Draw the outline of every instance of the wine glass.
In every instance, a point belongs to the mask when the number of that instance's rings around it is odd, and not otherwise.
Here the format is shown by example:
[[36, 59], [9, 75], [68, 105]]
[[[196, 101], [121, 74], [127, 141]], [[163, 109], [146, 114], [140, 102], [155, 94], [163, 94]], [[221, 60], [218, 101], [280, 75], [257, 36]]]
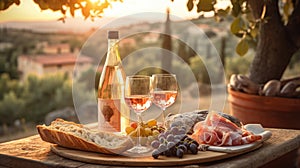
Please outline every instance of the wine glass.
[[153, 93], [152, 91], [153, 99], [153, 103], [159, 107], [162, 111], [163, 120], [162, 123], [164, 127], [165, 125], [165, 114], [166, 108], [170, 106], [175, 102], [177, 95], [177, 88], [178, 88], [177, 84], [176, 75], [174, 74], [153, 74], [152, 77]]
[[134, 76], [130, 76], [126, 77], [125, 88], [125, 100], [127, 105], [136, 113], [138, 120], [139, 125], [137, 128], [137, 145], [132, 148], [128, 150], [128, 152], [135, 153], [143, 153], [147, 152], [151, 150], [150, 148], [141, 145], [141, 138], [140, 136], [141, 132], [140, 128], [142, 128], [142, 122], [141, 113], [145, 111], [150, 107], [152, 103], [151, 89], [151, 80], [150, 76], [140, 75], [132, 75]]

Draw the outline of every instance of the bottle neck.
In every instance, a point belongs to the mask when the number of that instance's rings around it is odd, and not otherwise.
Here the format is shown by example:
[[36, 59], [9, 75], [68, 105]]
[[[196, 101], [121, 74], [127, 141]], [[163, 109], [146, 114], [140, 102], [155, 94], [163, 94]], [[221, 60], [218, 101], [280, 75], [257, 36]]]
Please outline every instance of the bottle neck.
[[121, 59], [119, 54], [118, 45], [118, 39], [108, 39], [108, 47], [106, 60], [105, 64], [109, 66], [116, 66], [120, 64], [121, 63]]

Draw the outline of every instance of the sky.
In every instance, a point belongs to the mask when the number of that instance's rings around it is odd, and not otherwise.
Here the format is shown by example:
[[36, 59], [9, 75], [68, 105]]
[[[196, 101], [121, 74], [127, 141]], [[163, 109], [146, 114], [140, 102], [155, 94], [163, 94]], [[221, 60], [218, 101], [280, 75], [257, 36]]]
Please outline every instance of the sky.
[[[169, 7], [172, 14], [180, 17], [185, 19], [194, 18], [199, 16], [195, 9], [189, 13], [186, 6], [187, 0], [175, 0], [172, 3], [171, 0], [123, 0], [123, 2], [116, 2], [112, 4], [112, 8], [110, 8], [104, 11], [104, 17], [117, 17], [129, 15], [138, 13], [143, 12], [165, 12], [167, 7]], [[17, 21], [43, 21], [56, 20], [63, 15], [59, 12], [54, 12], [50, 10], [41, 10], [38, 5], [33, 2], [33, 0], [21, 0], [21, 4], [18, 6], [14, 4], [5, 11], [0, 11], [0, 22]], [[219, 0], [220, 7], [226, 6], [231, 1], [225, 0]], [[76, 13], [76, 17], [81, 17], [80, 13]]]

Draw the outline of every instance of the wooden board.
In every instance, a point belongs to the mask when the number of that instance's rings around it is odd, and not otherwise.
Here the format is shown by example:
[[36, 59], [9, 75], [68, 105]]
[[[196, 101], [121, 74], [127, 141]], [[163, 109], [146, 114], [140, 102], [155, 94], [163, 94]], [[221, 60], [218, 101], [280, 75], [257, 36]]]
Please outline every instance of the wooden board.
[[246, 153], [256, 149], [262, 146], [262, 143], [252, 147], [242, 152], [236, 153], [225, 153], [209, 151], [204, 151], [206, 152], [199, 151], [197, 155], [185, 154], [183, 158], [180, 159], [176, 157], [169, 157], [161, 156], [160, 155], [158, 159], [154, 159], [151, 157], [151, 153], [147, 153], [143, 155], [139, 155], [139, 157], [135, 157], [107, 155], [103, 154], [83, 151], [70, 149], [62, 147], [55, 145], [51, 145], [51, 150], [55, 153], [63, 157], [78, 161], [89, 163], [106, 165], [125, 166], [167, 166], [182, 165], [195, 164], [209, 162], [228, 158]]

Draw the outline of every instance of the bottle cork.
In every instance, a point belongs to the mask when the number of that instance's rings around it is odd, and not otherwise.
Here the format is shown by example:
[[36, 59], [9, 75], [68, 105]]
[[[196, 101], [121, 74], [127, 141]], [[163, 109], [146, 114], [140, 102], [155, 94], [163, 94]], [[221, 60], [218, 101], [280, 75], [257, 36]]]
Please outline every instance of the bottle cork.
[[108, 39], [119, 39], [119, 32], [117, 31], [108, 31]]

